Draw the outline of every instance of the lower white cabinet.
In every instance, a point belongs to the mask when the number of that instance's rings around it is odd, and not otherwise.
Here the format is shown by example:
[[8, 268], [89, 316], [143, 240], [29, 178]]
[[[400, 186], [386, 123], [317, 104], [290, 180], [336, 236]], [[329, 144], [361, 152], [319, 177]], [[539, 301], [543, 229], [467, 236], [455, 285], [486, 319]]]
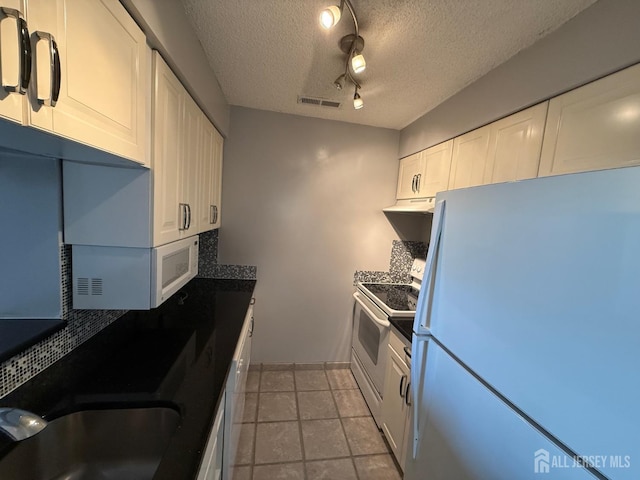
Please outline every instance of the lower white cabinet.
[[252, 303], [248, 309], [241, 334], [234, 354], [226, 386], [224, 443], [223, 480], [230, 480], [231, 467], [235, 464], [244, 412], [247, 379], [250, 360], [254, 320]]
[[410, 395], [410, 360], [411, 343], [391, 327], [387, 356], [388, 355], [381, 415], [382, 419], [382, 429], [394, 455], [400, 466], [404, 471], [404, 460], [409, 429]]
[[215, 418], [213, 426], [208, 439], [200, 469], [198, 473], [197, 480], [222, 480], [223, 464], [224, 427], [225, 411], [224, 407], [225, 403], [225, 395], [223, 392], [223, 398]]
[[230, 480], [238, 449], [243, 418], [246, 393], [246, 385], [250, 361], [252, 340], [254, 324], [254, 299], [252, 299], [244, 320], [240, 336], [235, 350], [225, 388], [205, 450], [198, 474], [197, 480]]

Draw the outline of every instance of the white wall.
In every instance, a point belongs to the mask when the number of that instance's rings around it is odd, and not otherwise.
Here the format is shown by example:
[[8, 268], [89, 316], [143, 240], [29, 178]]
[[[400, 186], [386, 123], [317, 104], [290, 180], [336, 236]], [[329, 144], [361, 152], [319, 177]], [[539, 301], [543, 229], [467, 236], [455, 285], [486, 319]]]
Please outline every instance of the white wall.
[[640, 61], [640, 29], [637, 22], [640, 17], [640, 0], [600, 0], [555, 31], [475, 82], [402, 130], [399, 153], [403, 157], [461, 134], [568, 90]]
[[256, 265], [258, 276], [256, 291], [256, 323], [252, 359], [257, 362], [298, 362], [345, 361], [349, 360], [353, 271], [363, 269], [388, 270], [392, 242], [397, 236], [381, 210], [395, 201], [399, 132], [391, 130], [236, 107], [231, 108], [230, 135], [226, 141], [223, 174], [222, 225], [219, 234], [219, 263]]

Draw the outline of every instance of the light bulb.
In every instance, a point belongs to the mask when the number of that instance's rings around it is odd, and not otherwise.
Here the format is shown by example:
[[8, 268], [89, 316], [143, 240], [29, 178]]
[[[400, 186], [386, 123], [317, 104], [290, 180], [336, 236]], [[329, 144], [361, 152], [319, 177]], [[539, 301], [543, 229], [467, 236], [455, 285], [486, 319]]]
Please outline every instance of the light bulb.
[[354, 56], [353, 56], [351, 61], [351, 65], [354, 72], [355, 74], [360, 73], [364, 71], [366, 67], [366, 63], [363, 55], [362, 54], [358, 54]]
[[341, 17], [341, 11], [339, 7], [334, 5], [326, 8], [321, 13], [320, 18], [320, 22], [323, 28], [329, 29], [336, 25], [339, 21]]
[[354, 109], [358, 110], [359, 109], [363, 108], [364, 104], [364, 103], [362, 99], [358, 93], [355, 93], [353, 102], [354, 106]]

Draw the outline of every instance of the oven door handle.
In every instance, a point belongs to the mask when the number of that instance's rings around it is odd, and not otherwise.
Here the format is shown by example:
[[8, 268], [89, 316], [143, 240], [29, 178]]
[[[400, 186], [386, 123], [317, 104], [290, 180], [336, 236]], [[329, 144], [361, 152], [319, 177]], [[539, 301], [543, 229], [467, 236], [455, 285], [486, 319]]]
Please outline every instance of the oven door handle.
[[390, 325], [390, 321], [386, 320], [379, 319], [371, 309], [360, 299], [361, 295], [359, 292], [354, 292], [353, 295], [354, 299], [358, 302], [361, 307], [369, 316], [372, 320], [380, 326], [387, 329]]

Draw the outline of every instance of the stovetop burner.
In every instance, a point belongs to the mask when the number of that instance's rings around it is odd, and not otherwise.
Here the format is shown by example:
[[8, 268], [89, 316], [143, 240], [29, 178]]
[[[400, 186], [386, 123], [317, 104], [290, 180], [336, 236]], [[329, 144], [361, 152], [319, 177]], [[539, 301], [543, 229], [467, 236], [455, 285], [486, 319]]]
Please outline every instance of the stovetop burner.
[[416, 288], [408, 284], [395, 284], [373, 283], [364, 283], [361, 285], [370, 292], [380, 301], [392, 310], [403, 312], [414, 312], [416, 308], [416, 303], [419, 292]]

